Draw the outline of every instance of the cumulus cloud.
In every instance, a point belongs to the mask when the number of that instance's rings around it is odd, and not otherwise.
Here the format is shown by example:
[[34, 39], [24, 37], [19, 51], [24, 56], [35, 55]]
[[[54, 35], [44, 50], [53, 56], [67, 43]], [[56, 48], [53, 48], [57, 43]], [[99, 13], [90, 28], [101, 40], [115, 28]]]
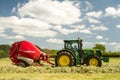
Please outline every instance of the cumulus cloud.
[[116, 45], [114, 50], [117, 51], [119, 51], [120, 49], [120, 42], [119, 45]]
[[103, 36], [99, 35], [97, 35], [96, 38], [97, 39], [101, 40], [101, 39], [105, 38]]
[[90, 48], [94, 46], [94, 43], [85, 41], [84, 43], [83, 41], [83, 48]]
[[30, 16], [30, 17], [39, 19], [48, 23], [57, 24], [61, 25], [62, 24], [68, 24], [66, 25], [81, 21], [81, 19], [79, 18], [81, 15], [81, 13], [79, 9], [75, 7], [77, 6], [73, 5], [74, 2], [70, 1], [64, 1], [60, 2], [56, 0], [55, 1], [51, 0], [31, 0], [23, 6], [18, 8], [18, 13], [21, 17]]
[[81, 33], [88, 34], [92, 34], [92, 32], [88, 29], [85, 28], [83, 24], [80, 28], [80, 25], [76, 25], [78, 26], [72, 26], [71, 29], [67, 28], [63, 28], [62, 26], [54, 26], [52, 29], [57, 31], [61, 33], [62, 34], [69, 35], [67, 34], [79, 32]]
[[[55, 0], [30, 0], [26, 3], [22, 4], [18, 3], [19, 4], [15, 7], [13, 7], [12, 12], [14, 13], [16, 12], [19, 17], [15, 16], [5, 17], [0, 17], [0, 26], [2, 26], [1, 30], [0, 28], [0, 33], [2, 33], [6, 31], [4, 30], [8, 28], [12, 29], [13, 33], [17, 35], [23, 35], [35, 37], [55, 37], [58, 33], [59, 32], [63, 34], [67, 35], [71, 33], [78, 32], [79, 30], [74, 28], [74, 29], [63, 28], [61, 25], [69, 25], [75, 23], [75, 22], [79, 22], [83, 19], [80, 19], [81, 15], [80, 9], [76, 7], [77, 2], [76, 4], [74, 1], [62, 1], [62, 2]], [[55, 25], [59, 25], [61, 26], [53, 26]]]
[[5, 34], [0, 34], [0, 37], [3, 37], [7, 39], [14, 39], [21, 40], [25, 39], [25, 37], [21, 35], [10, 36]]
[[113, 46], [117, 45], [117, 42], [112, 42], [110, 43], [109, 44], [109, 45], [113, 45]]
[[99, 18], [102, 16], [103, 12], [101, 11], [97, 11], [99, 12], [92, 11], [94, 12], [90, 12], [86, 13], [86, 16], [90, 17]]
[[110, 30], [105, 26], [101, 25], [99, 26], [91, 25], [90, 28], [90, 30], [96, 30], [103, 31]]
[[92, 34], [92, 33], [87, 27], [86, 29], [86, 25], [82, 25], [84, 24], [80, 25], [76, 25], [72, 26], [76, 31], [77, 32], [78, 32], [86, 34]]
[[54, 25], [53, 30], [55, 30], [63, 34], [67, 35], [71, 33], [79, 32], [79, 30], [77, 29], [72, 29], [64, 28], [61, 26], [55, 26]]
[[87, 29], [82, 29], [84, 30], [80, 30], [80, 33], [88, 34], [92, 34], [92, 32], [91, 31]]
[[111, 48], [110, 52], [111, 50], [114, 51], [119, 51], [120, 49], [120, 43], [116, 42], [110, 42], [106, 44], [106, 46], [110, 46]]
[[86, 7], [82, 8], [84, 7], [81, 8], [82, 10], [87, 12], [88, 11], [93, 9], [93, 7], [92, 3], [88, 2], [90, 1], [86, 1], [83, 3], [80, 4], [86, 4], [84, 6]]
[[90, 23], [102, 23], [98, 20], [93, 18], [88, 17], [87, 19], [89, 22]]
[[15, 16], [10, 16], [12, 17], [0, 17], [0, 25], [5, 29], [9, 28], [12, 29], [15, 34], [23, 35], [35, 37], [52, 37], [56, 36], [57, 32], [50, 30], [51, 25], [48, 24], [44, 22], [37, 19], [27, 18], [19, 18]]
[[106, 16], [119, 17], [120, 17], [120, 8], [110, 7], [109, 7], [105, 9], [105, 16]]
[[55, 43], [59, 44], [63, 44], [63, 40], [54, 38], [49, 38], [51, 39], [46, 40], [46, 42]]
[[120, 25], [117, 25], [116, 28], [120, 28]]
[[85, 29], [85, 25], [74, 25], [70, 26], [70, 27], [78, 29]]
[[4, 27], [2, 27], [1, 23], [0, 26], [0, 33], [3, 33], [4, 31]]
[[101, 18], [101, 17], [103, 13], [102, 11], [97, 11], [99, 12], [92, 11], [94, 12], [87, 12], [86, 15], [85, 19], [87, 19], [89, 23], [100, 23], [102, 22], [98, 20]]

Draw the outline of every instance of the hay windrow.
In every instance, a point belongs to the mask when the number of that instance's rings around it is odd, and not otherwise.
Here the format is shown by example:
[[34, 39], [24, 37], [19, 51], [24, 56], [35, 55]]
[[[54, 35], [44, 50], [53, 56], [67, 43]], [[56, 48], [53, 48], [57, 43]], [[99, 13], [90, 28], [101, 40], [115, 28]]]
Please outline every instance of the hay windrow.
[[116, 64], [106, 64], [101, 67], [88, 66], [84, 66], [74, 67], [76, 66], [70, 67], [53, 67], [46, 65], [48, 66], [31, 66], [26, 68], [18, 67], [14, 65], [6, 65], [0, 66], [0, 73], [120, 73], [120, 63]]

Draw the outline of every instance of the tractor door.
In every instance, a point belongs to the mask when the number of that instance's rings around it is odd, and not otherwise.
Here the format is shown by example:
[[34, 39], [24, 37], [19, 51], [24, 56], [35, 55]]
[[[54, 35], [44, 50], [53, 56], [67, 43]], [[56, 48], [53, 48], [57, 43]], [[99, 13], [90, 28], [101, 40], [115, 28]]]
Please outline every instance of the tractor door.
[[80, 39], [78, 39], [78, 51], [80, 59], [80, 64], [81, 64], [85, 63], [83, 61], [83, 56], [82, 45], [83, 47], [82, 40]]

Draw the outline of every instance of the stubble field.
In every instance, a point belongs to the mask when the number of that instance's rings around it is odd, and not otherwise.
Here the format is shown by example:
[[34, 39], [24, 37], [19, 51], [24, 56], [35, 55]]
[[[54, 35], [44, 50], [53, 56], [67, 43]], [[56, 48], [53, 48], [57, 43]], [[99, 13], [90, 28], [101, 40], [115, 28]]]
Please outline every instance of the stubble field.
[[10, 58], [2, 58], [4, 59], [0, 59], [0, 80], [120, 80], [120, 58], [110, 58], [110, 62], [108, 63], [104, 63], [103, 61], [103, 64], [101, 68], [97, 67], [89, 66], [90, 67], [86, 66], [69, 67], [51, 67], [50, 65], [44, 64], [44, 66], [32, 66], [25, 68], [18, 67], [14, 65], [12, 65], [12, 62], [8, 59]]

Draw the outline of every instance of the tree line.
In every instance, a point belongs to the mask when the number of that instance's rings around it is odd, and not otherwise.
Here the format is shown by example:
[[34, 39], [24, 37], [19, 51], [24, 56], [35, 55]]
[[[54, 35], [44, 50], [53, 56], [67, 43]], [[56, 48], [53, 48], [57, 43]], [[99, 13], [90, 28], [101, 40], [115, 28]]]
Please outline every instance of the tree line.
[[[94, 47], [91, 48], [95, 49], [99, 49], [103, 51], [103, 55], [101, 56], [108, 57], [120, 57], [120, 52], [113, 52], [111, 51], [107, 52], [106, 49], [105, 45], [101, 44], [95, 44]], [[0, 58], [2, 58], [9, 57], [10, 45], [0, 45]], [[53, 50], [55, 49], [51, 50], [48, 50], [47, 48], [42, 50], [46, 51], [44, 52], [46, 53], [50, 56], [55, 56], [56, 54], [59, 50]]]
[[99, 49], [103, 51], [103, 55], [101, 56], [108, 57], [120, 57], [120, 52], [113, 52], [111, 51], [107, 52], [106, 49], [105, 45], [101, 44], [94, 44], [96, 45], [92, 48], [95, 49]]
[[11, 45], [0, 45], [0, 58], [4, 58], [9, 56], [10, 46]]

